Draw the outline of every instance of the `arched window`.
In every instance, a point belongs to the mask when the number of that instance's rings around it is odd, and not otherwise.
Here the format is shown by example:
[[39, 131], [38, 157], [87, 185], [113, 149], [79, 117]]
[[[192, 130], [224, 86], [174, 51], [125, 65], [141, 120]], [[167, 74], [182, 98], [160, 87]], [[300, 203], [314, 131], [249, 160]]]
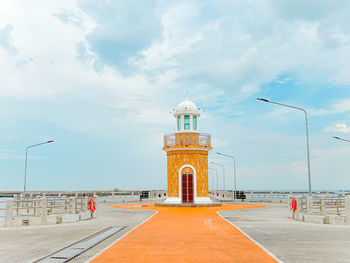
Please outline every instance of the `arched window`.
[[181, 116], [177, 116], [177, 130], [181, 130]]

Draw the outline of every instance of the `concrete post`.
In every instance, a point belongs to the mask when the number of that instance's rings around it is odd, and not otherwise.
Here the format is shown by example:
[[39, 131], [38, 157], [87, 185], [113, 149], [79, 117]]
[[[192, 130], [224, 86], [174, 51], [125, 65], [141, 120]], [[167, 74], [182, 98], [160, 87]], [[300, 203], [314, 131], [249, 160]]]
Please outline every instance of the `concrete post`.
[[251, 199], [254, 199], [254, 193], [255, 192], [251, 191], [250, 192]]
[[299, 196], [295, 199], [297, 199], [297, 212], [300, 212], [298, 213], [302, 212], [302, 198], [303, 197]]
[[270, 191], [270, 201], [273, 202], [274, 196], [273, 195], [273, 191]]
[[47, 204], [46, 195], [43, 195], [41, 198], [41, 224], [47, 224]]
[[312, 196], [307, 196], [307, 213], [308, 215], [312, 215], [312, 204], [313, 206]]
[[72, 201], [71, 206], [71, 212], [72, 214], [76, 214], [77, 212], [77, 197], [72, 197], [71, 200]]
[[87, 196], [85, 196], [84, 201], [84, 211], [88, 211], [88, 203], [89, 197]]
[[8, 227], [12, 226], [13, 207], [13, 201], [12, 199], [10, 200], [6, 200], [5, 222], [5, 226]]
[[324, 197], [323, 194], [320, 198], [320, 209], [321, 215], [325, 215], [326, 211], [325, 200], [324, 201]]
[[287, 199], [288, 207], [288, 211], [291, 211], [292, 207], [291, 205], [292, 201], [292, 197], [293, 198], [290, 194]]
[[350, 222], [350, 195], [346, 195], [345, 198], [345, 216], [347, 221]]
[[112, 192], [112, 202], [116, 201], [115, 200], [115, 194], [116, 193]]

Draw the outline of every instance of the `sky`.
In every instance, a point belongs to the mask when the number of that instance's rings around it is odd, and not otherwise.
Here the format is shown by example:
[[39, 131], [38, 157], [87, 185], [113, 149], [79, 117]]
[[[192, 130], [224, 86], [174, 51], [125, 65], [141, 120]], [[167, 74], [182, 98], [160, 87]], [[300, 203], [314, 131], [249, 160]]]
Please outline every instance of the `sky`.
[[[350, 140], [350, 0], [318, 0], [176, 1], [74, 1], [70, 0], [50, 1], [26, 1], [2, 0], [0, 7], [0, 190], [23, 190], [25, 148], [30, 145], [53, 139], [53, 143], [29, 149], [27, 190], [167, 189], [166, 153], [162, 150], [163, 134], [175, 132], [176, 122], [170, 111], [186, 98], [195, 102], [202, 111], [199, 121], [200, 132], [211, 133], [213, 149], [209, 155], [209, 160], [226, 164], [226, 188], [233, 189], [233, 162], [214, 153], [218, 151], [236, 156], [238, 189], [273, 190], [307, 190], [307, 175], [305, 121], [303, 112], [257, 101], [260, 97], [304, 108], [309, 114], [310, 147], [312, 187], [316, 190], [350, 189], [350, 144], [331, 138], [335, 135]], [[220, 188], [222, 188], [222, 176], [220, 171]]]

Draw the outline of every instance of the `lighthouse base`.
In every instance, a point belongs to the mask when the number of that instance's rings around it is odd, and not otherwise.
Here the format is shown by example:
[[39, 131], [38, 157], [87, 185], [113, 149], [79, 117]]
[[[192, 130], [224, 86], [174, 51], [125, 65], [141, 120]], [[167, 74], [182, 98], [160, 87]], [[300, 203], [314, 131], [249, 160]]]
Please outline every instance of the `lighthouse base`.
[[159, 203], [155, 203], [155, 206], [164, 207], [211, 207], [220, 206], [223, 204], [219, 203], [215, 203], [213, 202], [211, 203], [206, 203], [208, 204], [202, 203], [187, 203], [173, 204]]
[[163, 204], [211, 204], [214, 202], [208, 197], [195, 197], [193, 203], [182, 203], [180, 197], [169, 197], [164, 200]]

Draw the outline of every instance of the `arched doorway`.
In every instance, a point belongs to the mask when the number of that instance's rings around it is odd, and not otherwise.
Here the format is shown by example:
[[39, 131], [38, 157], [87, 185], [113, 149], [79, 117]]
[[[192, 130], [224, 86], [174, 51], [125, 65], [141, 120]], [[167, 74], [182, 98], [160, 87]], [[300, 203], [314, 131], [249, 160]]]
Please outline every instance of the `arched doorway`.
[[194, 174], [193, 169], [189, 167], [185, 167], [181, 172], [181, 178], [182, 186], [181, 184], [182, 190], [182, 203], [193, 203], [194, 197]]

